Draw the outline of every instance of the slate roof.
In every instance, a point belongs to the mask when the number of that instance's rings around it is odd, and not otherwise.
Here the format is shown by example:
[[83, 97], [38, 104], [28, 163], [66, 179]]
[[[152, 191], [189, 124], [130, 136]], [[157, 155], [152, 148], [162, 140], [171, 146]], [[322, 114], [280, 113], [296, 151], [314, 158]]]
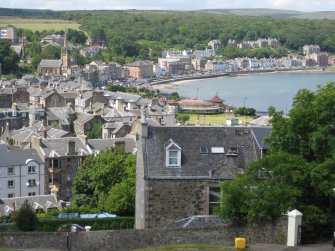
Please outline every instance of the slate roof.
[[51, 153], [52, 155], [52, 151], [56, 152], [58, 156], [68, 156], [67, 152], [68, 142], [70, 141], [74, 141], [75, 143], [75, 150], [77, 155], [88, 155], [90, 154], [88, 150], [81, 140], [79, 138], [75, 137], [65, 137], [67, 138], [47, 139], [42, 139], [42, 144], [41, 148], [43, 152], [46, 157], [50, 156]]
[[39, 65], [38, 66], [38, 67], [45, 68], [60, 68], [62, 64], [62, 61], [60, 60], [54, 60], [46, 59], [42, 59]]
[[128, 64], [128, 66], [133, 67], [148, 66], [153, 66], [153, 63], [148, 60], [138, 60], [140, 61], [136, 61], [130, 64]]
[[51, 91], [45, 94], [40, 98], [45, 99], [47, 98], [55, 93], [58, 93], [54, 90], [52, 91]]
[[47, 137], [50, 138], [61, 138], [69, 134], [70, 133], [61, 129], [51, 128], [47, 131]]
[[74, 99], [78, 96], [76, 92], [65, 92], [63, 93], [58, 93], [61, 95], [66, 99]]
[[45, 95], [47, 93], [43, 90], [38, 88], [28, 88], [28, 90], [27, 90], [30, 94], [30, 96], [37, 97], [41, 97]]
[[125, 101], [123, 102], [137, 102], [143, 98], [139, 95], [137, 95], [121, 92], [114, 92], [106, 91], [105, 93], [105, 97], [110, 100], [116, 100], [117, 98], [121, 98]]
[[[251, 127], [242, 127], [206, 126], [202, 127], [190, 126], [149, 126], [149, 136], [146, 140], [145, 151], [147, 153], [144, 157], [148, 167], [148, 178], [164, 179], [168, 178], [181, 179], [202, 179], [206, 178], [211, 179], [233, 179], [236, 173], [243, 172], [250, 162], [257, 159], [256, 148], [251, 130]], [[163, 146], [171, 139], [182, 149], [181, 168], [170, 168], [166, 167], [165, 158], [166, 150]], [[212, 153], [212, 147], [224, 147], [224, 153]], [[207, 154], [200, 153], [200, 147], [207, 147], [208, 151]], [[228, 154], [232, 147], [237, 149], [238, 154]]]
[[93, 94], [93, 92], [92, 91], [88, 91], [84, 93], [83, 93], [82, 97], [84, 100], [88, 100], [88, 99], [92, 98]]
[[25, 200], [28, 200], [28, 202], [35, 210], [37, 209], [41, 209], [46, 212], [48, 209], [55, 208], [61, 210], [61, 203], [57, 201], [56, 196], [54, 195], [40, 195], [36, 196], [19, 197], [11, 198], [1, 198], [0, 201], [0, 213], [5, 214], [6, 214], [14, 210], [14, 203], [15, 205], [15, 210], [16, 210], [20, 209]]
[[77, 116], [77, 120], [74, 121], [77, 123], [84, 124], [88, 122], [89, 121], [94, 118], [94, 115], [89, 113], [78, 113]]
[[40, 157], [39, 156], [36, 150], [32, 149], [16, 150], [10, 150], [9, 151], [7, 147], [0, 147], [0, 157], [1, 155], [0, 162], [0, 166], [9, 166], [26, 164], [27, 159], [32, 159], [36, 161], [38, 163], [44, 163]]
[[51, 108], [48, 108], [47, 114], [48, 116], [48, 120], [57, 120], [59, 121], [61, 125], [66, 125], [70, 124], [69, 119], [69, 115], [75, 114], [74, 113], [74, 111], [69, 107], [55, 107]]
[[259, 148], [266, 149], [270, 149], [270, 145], [265, 143], [264, 144], [264, 139], [270, 135], [272, 129], [271, 127], [267, 127], [263, 126], [264, 127], [252, 127], [252, 132], [254, 136], [256, 142]]
[[87, 141], [88, 145], [93, 152], [99, 151], [98, 152], [104, 151], [111, 148], [115, 147], [115, 143], [120, 142], [124, 142], [125, 144], [125, 152], [128, 153], [133, 153], [136, 147], [136, 142], [133, 138], [129, 137], [123, 137], [125, 138], [107, 139], [90, 139]]
[[38, 134], [32, 130], [27, 129], [25, 130], [20, 130], [16, 132], [13, 133], [16, 133], [11, 135], [13, 136], [11, 136], [13, 140], [23, 143], [26, 143], [31, 142], [31, 137], [34, 136], [39, 136], [39, 134]]

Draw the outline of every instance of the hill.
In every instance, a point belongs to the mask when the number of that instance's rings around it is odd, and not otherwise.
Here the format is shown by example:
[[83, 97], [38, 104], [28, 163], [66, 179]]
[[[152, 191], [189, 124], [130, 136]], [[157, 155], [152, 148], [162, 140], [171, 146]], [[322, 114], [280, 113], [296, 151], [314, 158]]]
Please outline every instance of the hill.
[[204, 12], [220, 14], [228, 15], [247, 16], [271, 17], [274, 18], [290, 18], [311, 19], [326, 19], [335, 20], [335, 12], [333, 11], [325, 11], [309, 12], [305, 12], [290, 10], [272, 9], [260, 8], [257, 8], [253, 9], [211, 9], [199, 10], [200, 12]]

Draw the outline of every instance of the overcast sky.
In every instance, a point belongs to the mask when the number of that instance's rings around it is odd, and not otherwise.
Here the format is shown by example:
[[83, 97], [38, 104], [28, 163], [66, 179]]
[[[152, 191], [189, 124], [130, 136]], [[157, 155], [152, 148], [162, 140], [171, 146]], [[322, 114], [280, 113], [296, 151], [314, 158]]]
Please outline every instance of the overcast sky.
[[49, 9], [56, 10], [79, 10], [108, 9], [139, 9], [143, 10], [147, 9], [164, 10], [187, 10], [210, 9], [215, 9], [220, 8], [224, 9], [233, 8], [265, 8], [282, 9], [306, 11], [335, 11], [335, 0], [0, 0], [0, 7], [11, 8]]

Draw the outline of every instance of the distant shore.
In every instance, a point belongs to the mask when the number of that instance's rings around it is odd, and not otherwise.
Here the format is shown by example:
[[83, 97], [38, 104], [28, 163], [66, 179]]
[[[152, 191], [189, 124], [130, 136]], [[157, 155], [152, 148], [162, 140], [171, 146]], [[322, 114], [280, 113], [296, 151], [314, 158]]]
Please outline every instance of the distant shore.
[[320, 73], [335, 72], [335, 67], [330, 67], [332, 68], [314, 68], [292, 69], [271, 69], [267, 70], [241, 71], [228, 72], [213, 74], [209, 74], [189, 76], [182, 76], [179, 78], [174, 78], [166, 79], [150, 83], [150, 86], [156, 89], [163, 89], [168, 88], [172, 86], [193, 82], [205, 79], [225, 77], [231, 77], [250, 74], [269, 73], [275, 73], [286, 72], [299, 73], [303, 72], [310, 73], [316, 73], [314, 72]]

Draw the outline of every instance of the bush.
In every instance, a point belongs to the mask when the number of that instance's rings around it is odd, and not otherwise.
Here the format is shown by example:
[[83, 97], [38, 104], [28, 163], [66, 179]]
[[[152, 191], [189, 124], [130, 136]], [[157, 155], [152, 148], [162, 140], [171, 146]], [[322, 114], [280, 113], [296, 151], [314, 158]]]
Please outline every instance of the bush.
[[58, 230], [62, 226], [66, 225], [77, 224], [84, 227], [87, 226], [92, 226], [92, 231], [97, 230], [109, 230], [128, 229], [132, 229], [134, 226], [134, 217], [118, 217], [116, 218], [105, 218], [83, 219], [80, 218], [76, 219], [60, 219], [56, 218], [50, 219], [51, 218], [45, 219], [40, 219], [37, 229], [37, 231], [46, 232], [53, 232]]
[[36, 228], [38, 223], [38, 219], [32, 207], [28, 202], [28, 200], [25, 200], [21, 207], [18, 211], [15, 217], [15, 222], [18, 229], [22, 231], [34, 231]]

